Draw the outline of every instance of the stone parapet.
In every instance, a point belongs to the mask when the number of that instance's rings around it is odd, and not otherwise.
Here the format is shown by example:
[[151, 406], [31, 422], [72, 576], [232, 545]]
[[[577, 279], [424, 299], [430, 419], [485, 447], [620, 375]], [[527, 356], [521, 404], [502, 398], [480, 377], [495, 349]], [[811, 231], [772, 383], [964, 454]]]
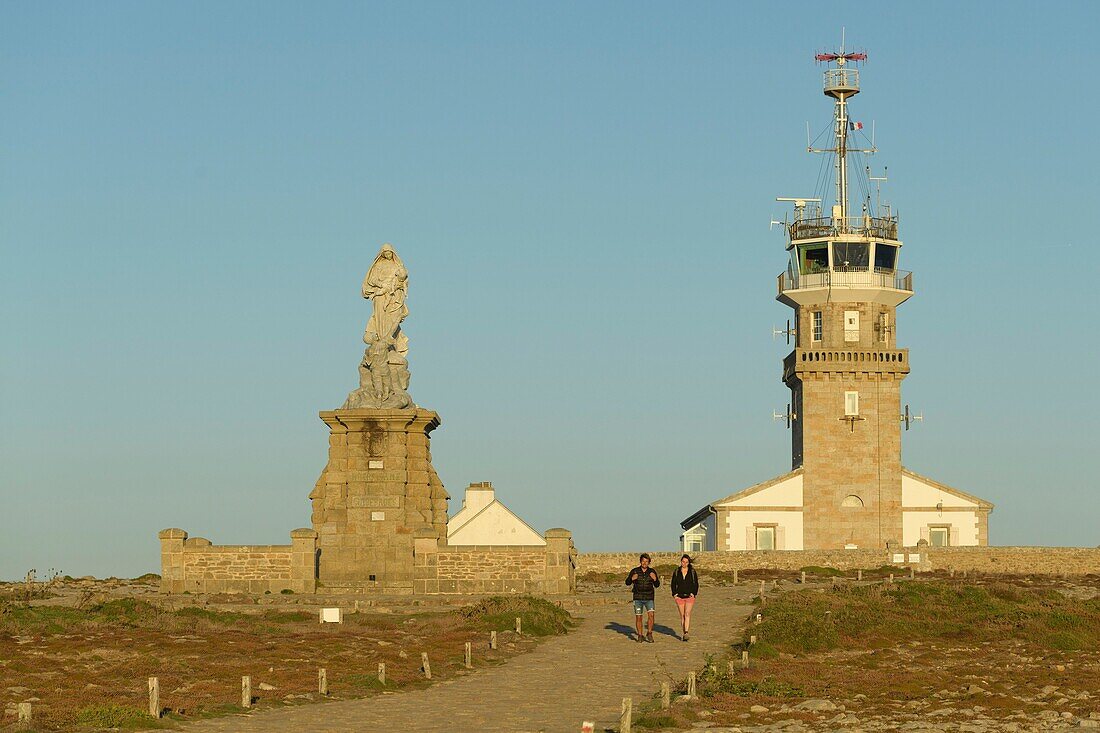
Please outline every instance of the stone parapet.
[[556, 595], [574, 593], [576, 588], [575, 565], [576, 552], [573, 546], [570, 531], [559, 529], [546, 532], [547, 546], [455, 546], [425, 547], [426, 551], [415, 554], [413, 589], [414, 594], [513, 594]]
[[[920, 571], [951, 570], [1007, 574], [1100, 575], [1100, 548], [1042, 547], [923, 547], [917, 548], [901, 548], [895, 551], [862, 549], [850, 550], [760, 551], [728, 551], [691, 553], [695, 564], [704, 574], [707, 569], [722, 571], [763, 569], [796, 572], [805, 567], [823, 567], [846, 571], [875, 568], [885, 565], [914, 566]], [[627, 572], [638, 564], [638, 553], [582, 553], [576, 557], [578, 573]], [[653, 565], [674, 565], [679, 563], [682, 552], [651, 552]], [[896, 562], [895, 555], [904, 555], [904, 561]]]
[[162, 549], [161, 593], [180, 593], [187, 592], [199, 594], [222, 593], [258, 594], [287, 591], [299, 593], [314, 593], [316, 586], [315, 579], [316, 533], [309, 529], [293, 531], [290, 545], [215, 545], [204, 538], [189, 538], [185, 531], [172, 528], [159, 533]]

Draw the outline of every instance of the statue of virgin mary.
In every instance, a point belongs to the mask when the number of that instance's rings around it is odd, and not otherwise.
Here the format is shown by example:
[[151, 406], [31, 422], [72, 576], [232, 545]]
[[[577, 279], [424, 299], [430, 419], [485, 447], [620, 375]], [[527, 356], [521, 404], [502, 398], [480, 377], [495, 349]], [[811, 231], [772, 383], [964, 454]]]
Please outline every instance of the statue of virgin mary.
[[360, 387], [349, 395], [344, 408], [375, 408], [404, 409], [413, 405], [407, 392], [409, 381], [407, 354], [408, 340], [400, 326], [408, 311], [406, 300], [408, 288], [408, 271], [394, 249], [389, 243], [383, 245], [363, 280], [362, 296], [372, 301], [372, 313], [366, 327], [363, 338], [367, 346], [360, 368]]

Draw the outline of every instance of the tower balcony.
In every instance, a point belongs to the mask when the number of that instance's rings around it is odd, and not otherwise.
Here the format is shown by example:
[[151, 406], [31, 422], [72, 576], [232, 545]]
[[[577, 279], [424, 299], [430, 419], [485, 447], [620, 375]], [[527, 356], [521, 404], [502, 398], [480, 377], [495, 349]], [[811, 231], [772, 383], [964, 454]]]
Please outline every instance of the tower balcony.
[[910, 372], [908, 349], [888, 349], [796, 348], [783, 360], [783, 382], [788, 381], [797, 374], [814, 373], [830, 373], [857, 372], [883, 374], [906, 375]]
[[898, 220], [896, 216], [882, 217], [860, 216], [848, 217], [820, 217], [799, 219], [787, 225], [791, 241], [833, 237], [844, 235], [855, 235], [877, 239], [898, 240]]
[[849, 302], [873, 302], [896, 307], [913, 295], [913, 273], [908, 271], [879, 268], [844, 271], [841, 267], [803, 274], [788, 270], [777, 275], [777, 299], [792, 307], [828, 301]]

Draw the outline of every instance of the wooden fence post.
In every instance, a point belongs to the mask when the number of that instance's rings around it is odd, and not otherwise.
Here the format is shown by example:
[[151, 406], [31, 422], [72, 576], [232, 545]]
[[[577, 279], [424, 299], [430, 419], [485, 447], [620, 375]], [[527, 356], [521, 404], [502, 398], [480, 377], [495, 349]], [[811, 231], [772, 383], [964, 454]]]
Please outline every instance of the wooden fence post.
[[469, 669], [472, 668], [472, 645], [470, 642], [466, 642], [464, 652], [464, 662], [465, 668]]
[[250, 676], [243, 676], [242, 679], [241, 706], [245, 708], [251, 708], [252, 703], [251, 681]]
[[863, 577], [863, 573], [862, 569], [857, 569], [857, 581], [862, 581]]
[[17, 722], [22, 723], [30, 723], [32, 720], [32, 707], [30, 702], [18, 703], [17, 712]]
[[318, 671], [318, 691], [321, 696], [328, 696], [327, 681], [327, 670], [321, 667]]
[[422, 664], [422, 668], [426, 679], [431, 679], [431, 670], [428, 655], [425, 651], [421, 653]]
[[662, 682], [660, 695], [661, 697], [661, 708], [666, 710], [670, 708], [671, 701], [670, 698], [670, 686], [668, 682]]
[[620, 733], [630, 733], [631, 729], [632, 707], [632, 698], [623, 698], [622, 703], [622, 710], [620, 720]]
[[495, 630], [490, 632], [490, 649], [497, 650], [497, 633]]
[[747, 650], [743, 650], [741, 656], [741, 665], [742, 669], [749, 669], [749, 653]]
[[688, 673], [687, 684], [687, 697], [690, 699], [696, 699], [696, 674], [693, 670]]
[[522, 627], [522, 621], [521, 617], [515, 617], [515, 633], [518, 635], [522, 633], [521, 629]]
[[149, 715], [158, 720], [161, 716], [161, 709], [159, 695], [159, 681], [157, 677], [149, 677], [148, 682], [149, 706]]
[[386, 683], [386, 667], [384, 662], [380, 662], [378, 665], [378, 679], [380, 683], [384, 686]]
[[805, 585], [806, 581], [806, 573], [805, 571], [801, 571], [801, 584]]

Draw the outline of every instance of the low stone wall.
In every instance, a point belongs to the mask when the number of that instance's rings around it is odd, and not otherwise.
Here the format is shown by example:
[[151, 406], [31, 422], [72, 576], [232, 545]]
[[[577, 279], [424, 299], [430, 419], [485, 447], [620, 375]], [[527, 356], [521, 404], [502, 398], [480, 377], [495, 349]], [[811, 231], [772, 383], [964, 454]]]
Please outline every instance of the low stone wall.
[[440, 547], [433, 536], [415, 537], [413, 594], [567, 594], [576, 591], [576, 553], [568, 530], [556, 529], [546, 532], [546, 547], [514, 546], [482, 546]]
[[[903, 548], [895, 551], [859, 549], [847, 550], [698, 552], [692, 555], [697, 568], [725, 571], [763, 569], [796, 572], [807, 566], [826, 567], [846, 571], [875, 568], [885, 565], [914, 566], [920, 571], [948, 570], [1014, 574], [1030, 574], [1077, 575], [1100, 574], [1100, 548], [1034, 547], [972, 547], [934, 548], [923, 546], [919, 548]], [[638, 565], [638, 553], [584, 553], [577, 556], [577, 573], [601, 572], [625, 573]], [[682, 552], [651, 552], [653, 565], [674, 565], [679, 563]]]
[[215, 545], [203, 538], [189, 538], [184, 530], [173, 528], [160, 531], [162, 568], [161, 593], [192, 593], [196, 594], [227, 593], [262, 594], [266, 592], [276, 593], [285, 590], [301, 593], [314, 593], [316, 586], [316, 532], [310, 529], [301, 529], [291, 532], [291, 545]]

